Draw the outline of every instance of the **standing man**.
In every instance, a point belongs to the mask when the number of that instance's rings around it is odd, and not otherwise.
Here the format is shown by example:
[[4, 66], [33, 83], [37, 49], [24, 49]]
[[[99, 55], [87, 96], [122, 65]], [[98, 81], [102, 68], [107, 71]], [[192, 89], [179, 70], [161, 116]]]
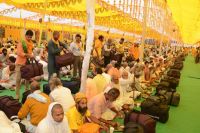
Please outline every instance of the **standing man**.
[[[33, 44], [32, 40], [33, 32], [31, 30], [27, 30], [26, 34], [25, 35], [25, 40], [18, 44], [17, 47], [17, 53], [16, 64], [15, 62], [16, 66], [15, 68], [16, 72], [16, 99], [19, 99], [20, 98], [20, 94], [21, 80], [21, 70], [20, 72], [21, 67], [25, 65], [27, 61], [27, 59], [32, 59], [33, 57]], [[28, 87], [28, 83], [26, 80], [26, 90]]]
[[112, 39], [109, 38], [107, 42], [104, 44], [103, 49], [104, 63], [105, 68], [110, 62], [111, 59], [110, 58], [111, 47], [112, 43]]
[[118, 59], [117, 62], [118, 60], [117, 65], [117, 67], [120, 67], [121, 65], [122, 60], [124, 53], [124, 48], [123, 44], [124, 42], [124, 38], [121, 38], [118, 45], [116, 46]]
[[99, 61], [101, 58], [102, 48], [103, 46], [104, 36], [100, 35], [96, 41], [95, 41], [93, 54], [94, 58], [98, 59]]
[[70, 45], [70, 50], [73, 54], [75, 57], [74, 63], [73, 66], [74, 67], [73, 70], [73, 76], [76, 77], [77, 77], [77, 69], [79, 73], [79, 77], [81, 77], [81, 72], [82, 62], [82, 58], [81, 58], [83, 55], [83, 49], [81, 40], [81, 36], [80, 34], [76, 34], [75, 38], [75, 42], [72, 42]]
[[54, 31], [53, 33], [53, 37], [48, 43], [48, 74], [49, 72], [48, 80], [49, 80], [51, 76], [55, 73], [58, 75], [59, 75], [59, 68], [56, 68], [56, 64], [55, 57], [59, 55], [61, 54], [59, 53], [63, 50], [64, 46], [63, 45], [61, 46], [59, 41], [60, 33], [58, 31]]

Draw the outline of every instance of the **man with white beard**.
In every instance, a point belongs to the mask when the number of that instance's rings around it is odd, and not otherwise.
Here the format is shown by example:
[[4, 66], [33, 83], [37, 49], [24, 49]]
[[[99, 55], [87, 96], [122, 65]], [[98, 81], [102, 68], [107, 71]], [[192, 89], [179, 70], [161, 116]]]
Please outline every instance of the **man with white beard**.
[[122, 98], [124, 102], [124, 104], [128, 104], [132, 103], [133, 99], [135, 99], [142, 93], [133, 89], [135, 88], [132, 88], [131, 84], [135, 83], [134, 82], [134, 76], [127, 72], [128, 71], [123, 71], [122, 74], [122, 76], [119, 80], [120, 87], [122, 92], [121, 91]]

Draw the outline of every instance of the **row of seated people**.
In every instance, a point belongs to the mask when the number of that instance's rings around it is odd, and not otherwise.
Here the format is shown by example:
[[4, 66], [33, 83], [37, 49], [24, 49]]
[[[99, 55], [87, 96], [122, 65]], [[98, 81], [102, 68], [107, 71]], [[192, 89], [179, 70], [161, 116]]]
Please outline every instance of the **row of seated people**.
[[47, 133], [55, 132], [55, 130], [60, 133], [63, 132], [68, 132], [72, 131], [74, 133], [80, 132], [80, 130], [84, 130], [85, 125], [89, 122], [96, 123], [91, 126], [97, 130], [102, 129], [108, 131], [108, 126], [118, 126], [118, 123], [110, 121], [117, 116], [122, 116], [121, 108], [126, 104], [134, 105], [134, 99], [141, 94], [150, 94], [147, 88], [153, 84], [162, 77], [162, 75], [172, 63], [171, 64], [172, 60], [168, 60], [155, 56], [150, 59], [150, 61], [145, 61], [144, 64], [140, 62], [130, 63], [129, 67], [125, 62], [119, 69], [115, 67], [115, 61], [112, 61], [102, 72], [102, 68], [94, 68], [93, 75], [89, 75], [92, 76], [86, 80], [86, 88], [73, 96], [68, 88], [62, 86], [61, 80], [54, 75], [50, 80], [49, 83], [51, 90], [49, 96], [40, 91], [40, 83], [36, 81], [33, 81], [30, 86], [32, 93], [28, 97], [26, 101], [18, 113], [18, 117], [23, 120], [24, 125], [26, 125], [28, 132], [44, 133], [49, 132]]

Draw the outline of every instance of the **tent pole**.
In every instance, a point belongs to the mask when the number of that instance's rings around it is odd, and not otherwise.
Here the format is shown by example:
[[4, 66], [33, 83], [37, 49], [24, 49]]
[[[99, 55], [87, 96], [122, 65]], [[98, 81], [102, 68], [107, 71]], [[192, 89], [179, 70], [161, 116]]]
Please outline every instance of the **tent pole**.
[[94, 32], [95, 16], [95, 4], [96, 0], [86, 0], [86, 4], [87, 16], [87, 35], [86, 46], [86, 50], [83, 61], [82, 68], [81, 85], [80, 91], [83, 92], [85, 89], [87, 77], [88, 70], [89, 68], [90, 56], [92, 48], [94, 37]]
[[46, 10], [48, 2], [48, 0], [45, 0], [44, 7], [45, 8], [42, 18], [42, 22], [40, 24], [40, 34], [39, 39], [38, 46], [40, 46], [42, 37], [42, 28], [43, 30], [42, 24], [44, 21]]
[[142, 39], [140, 47], [140, 53], [139, 51], [140, 57], [140, 61], [143, 61], [144, 55], [144, 47], [146, 35], [146, 27], [147, 13], [148, 0], [144, 0], [143, 15], [143, 28], [142, 35]]
[[[21, 36], [21, 40], [24, 40], [26, 38], [24, 37], [26, 30], [25, 32], [26, 28], [26, 20], [21, 18], [23, 17], [22, 16], [21, 9], [20, 10], [20, 26], [21, 26], [20, 30]], [[22, 24], [23, 21], [23, 26]]]

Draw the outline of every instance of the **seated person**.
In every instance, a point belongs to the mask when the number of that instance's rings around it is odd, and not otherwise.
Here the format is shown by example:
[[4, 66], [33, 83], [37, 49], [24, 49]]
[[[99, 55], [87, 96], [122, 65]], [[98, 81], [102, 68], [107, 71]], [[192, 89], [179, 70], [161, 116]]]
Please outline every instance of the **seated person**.
[[91, 113], [91, 115], [92, 115], [98, 119], [100, 121], [106, 124], [110, 125], [114, 127], [117, 126], [117, 123], [109, 121], [106, 120], [102, 118], [103, 113], [104, 113], [109, 109], [116, 113], [116, 116], [121, 116], [121, 113], [118, 111], [116, 109], [113, 105], [112, 103], [119, 97], [120, 93], [120, 91], [119, 90], [115, 88], [111, 88], [108, 92], [103, 92], [97, 95], [91, 99], [88, 103], [88, 108]]
[[86, 96], [88, 101], [99, 93], [98, 92], [96, 85], [96, 82], [93, 80], [95, 79], [93, 79], [89, 77], [88, 77], [86, 81], [86, 86], [84, 90], [83, 91]]
[[60, 103], [54, 102], [50, 104], [48, 108], [48, 113], [47, 111], [46, 116], [45, 118], [41, 120], [36, 129], [35, 133], [71, 133], [67, 119], [64, 114], [64, 109], [63, 111], [62, 105], [58, 104]]
[[145, 62], [144, 73], [144, 81], [148, 82], [149, 80], [150, 82], [150, 75], [149, 62], [147, 61]]
[[[98, 120], [98, 119], [91, 115], [87, 107], [87, 100], [86, 96], [82, 93], [80, 93], [80, 92], [76, 94], [74, 100], [75, 98], [76, 105], [74, 107], [70, 108], [68, 112], [67, 111], [67, 116], [70, 128], [72, 131], [72, 133], [77, 133], [81, 132], [79, 131], [82, 126], [90, 121], [99, 125], [103, 127], [105, 127], [105, 129], [108, 129], [104, 126], [105, 125]], [[96, 130], [98, 131], [99, 129], [97, 128]]]
[[120, 68], [119, 71], [120, 71], [120, 75], [122, 75], [123, 71], [125, 71], [129, 72], [130, 71], [130, 67], [129, 67], [127, 62], [124, 62]]
[[123, 101], [124, 99], [124, 104], [130, 104], [134, 101], [132, 100], [135, 99], [142, 93], [140, 92], [136, 90], [135, 91], [135, 87], [131, 85], [136, 81], [134, 81], [134, 77], [131, 76], [128, 72], [124, 71], [122, 74], [122, 77], [119, 79], [119, 83], [122, 91]]
[[44, 93], [43, 94], [40, 90], [40, 84], [37, 82], [35, 81], [31, 83], [30, 87], [32, 94], [30, 94], [27, 98], [27, 99], [24, 104], [21, 108], [18, 113], [18, 118], [21, 119], [27, 118], [26, 127], [27, 131], [31, 133], [34, 133], [37, 126], [40, 121], [46, 116], [49, 104], [50, 104], [50, 100], [49, 96]]
[[49, 83], [51, 91], [50, 96], [51, 102], [57, 102], [62, 105], [65, 113], [69, 110], [69, 108], [75, 105], [75, 102], [73, 97], [71, 93], [71, 90], [63, 86], [61, 81], [58, 77], [57, 79], [57, 76], [53, 75], [49, 81]]
[[113, 61], [111, 62], [112, 66], [109, 68], [108, 73], [110, 76], [117, 75], [119, 78], [120, 76], [120, 71], [116, 68], [115, 67], [115, 63], [117, 62]]
[[3, 68], [2, 73], [2, 77], [0, 81], [0, 87], [3, 89], [9, 89], [14, 90], [16, 85], [15, 74], [15, 65], [16, 57], [15, 59], [12, 55], [10, 58], [9, 56], [7, 63], [7, 67]]
[[9, 58], [8, 54], [8, 50], [5, 48], [2, 49], [2, 54], [0, 54], [0, 61], [2, 64], [3, 69], [5, 66], [6, 68], [6, 63], [8, 58]]
[[104, 70], [104, 72], [102, 74], [105, 78], [107, 82], [107, 84], [110, 84], [111, 82], [111, 75], [108, 74], [108, 70], [112, 67], [112, 64], [108, 64]]
[[135, 89], [140, 92], [143, 93], [144, 93], [144, 91], [141, 85], [140, 80], [140, 74], [139, 73], [135, 73], [134, 76], [135, 80], [134, 78], [135, 84]]
[[13, 64], [11, 65], [10, 65], [4, 68], [2, 72], [2, 77], [0, 81], [0, 86], [1, 88], [10, 89], [14, 90], [16, 84], [15, 77], [15, 65]]
[[96, 84], [97, 90], [97, 94], [98, 94], [104, 91], [107, 84], [107, 82], [105, 78], [102, 74], [103, 72], [101, 68], [96, 68], [94, 74], [96, 75], [93, 79]]
[[31, 79], [33, 81], [34, 80], [38, 81], [43, 80], [48, 81], [48, 67], [47, 69], [48, 63], [42, 58], [40, 57], [42, 56], [36, 56], [36, 60], [39, 61], [37, 62], [43, 65], [43, 75], [39, 76], [37, 76]]
[[19, 125], [17, 125], [19, 124], [15, 122], [10, 120], [3, 111], [0, 111], [0, 133], [21, 133], [21, 130]]

